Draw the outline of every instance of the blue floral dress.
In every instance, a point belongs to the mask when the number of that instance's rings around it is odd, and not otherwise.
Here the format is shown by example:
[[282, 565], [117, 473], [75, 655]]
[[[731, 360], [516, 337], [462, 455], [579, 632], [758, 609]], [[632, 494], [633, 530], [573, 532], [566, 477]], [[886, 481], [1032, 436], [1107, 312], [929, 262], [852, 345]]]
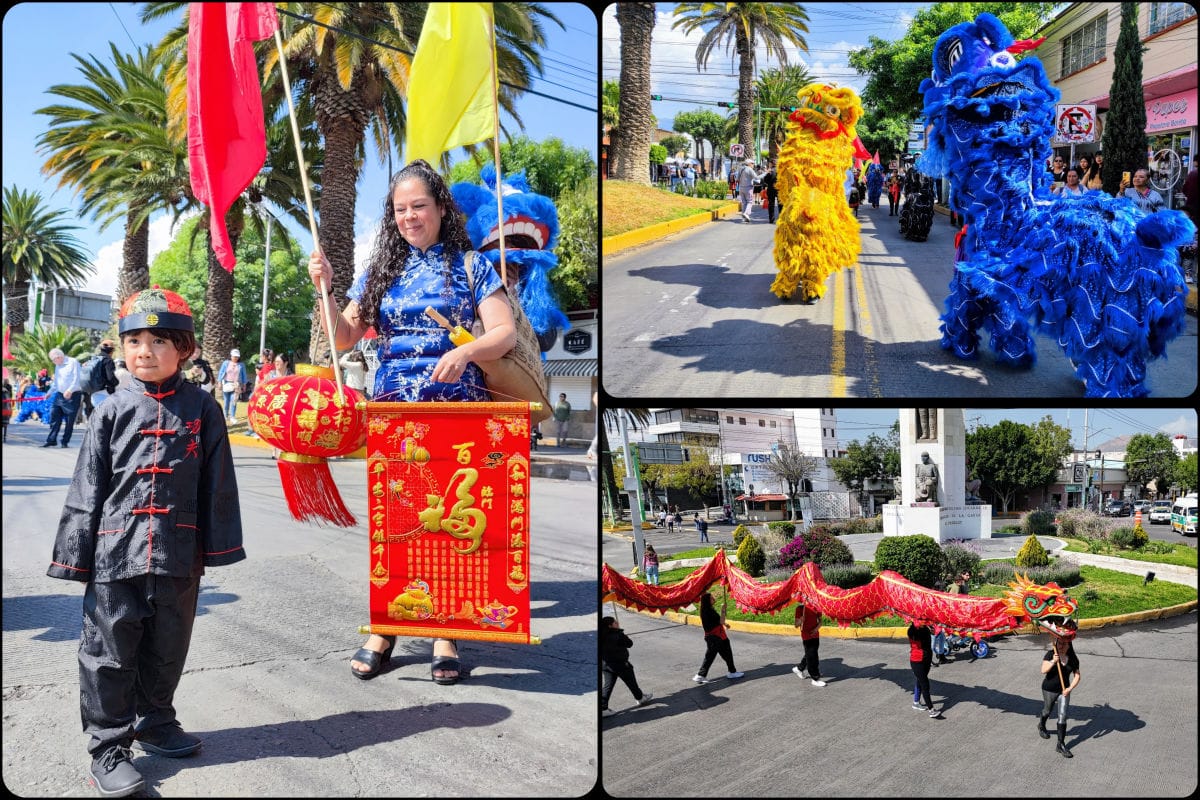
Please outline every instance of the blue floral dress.
[[[431, 374], [439, 359], [453, 347], [447, 332], [425, 314], [425, 307], [431, 306], [455, 324], [469, 330], [475, 318], [475, 307], [502, 286], [492, 265], [476, 251], [471, 269], [475, 279], [475, 298], [473, 304], [462, 254], [455, 255], [452, 262], [440, 241], [423, 252], [412, 248], [404, 271], [394, 282], [382, 299], [378, 325], [380, 366], [376, 372], [372, 398], [377, 401], [399, 402], [422, 401], [485, 401], [490, 399], [483, 382], [483, 375], [477, 365], [470, 363], [458, 383], [434, 383]], [[350, 299], [360, 303], [366, 282], [366, 270], [357, 277], [348, 294]]]

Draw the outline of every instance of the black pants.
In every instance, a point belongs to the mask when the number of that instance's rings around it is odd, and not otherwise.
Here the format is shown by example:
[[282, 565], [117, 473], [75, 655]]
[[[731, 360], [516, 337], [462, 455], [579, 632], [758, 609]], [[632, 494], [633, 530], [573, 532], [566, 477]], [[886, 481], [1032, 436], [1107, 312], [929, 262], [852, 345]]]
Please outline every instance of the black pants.
[[768, 191], [766, 194], [768, 215], [768, 221], [772, 224], [775, 220], [776, 214], [777, 192]]
[[633, 666], [630, 661], [626, 661], [622, 665], [614, 666], [604, 661], [602, 671], [603, 675], [601, 697], [601, 709], [608, 709], [610, 696], [615, 686], [616, 681], [619, 677], [630, 690], [636, 700], [640, 701], [644, 695], [637, 683]]
[[730, 641], [726, 638], [710, 635], [705, 635], [706, 652], [698, 673], [702, 677], [706, 677], [709, 669], [718, 654], [722, 657], [726, 664], [730, 673], [736, 673]]
[[177, 721], [172, 699], [184, 668], [197, 606], [200, 578], [178, 578], [149, 574], [122, 581], [87, 584], [83, 604], [83, 625], [78, 658], [80, 669], [80, 706], [84, 732], [92, 737], [87, 749], [94, 754], [113, 744], [130, 745], [135, 730], [145, 730]]
[[821, 678], [818, 656], [819, 644], [819, 637], [803, 641], [804, 656], [798, 666], [802, 672], [807, 669], [813, 679], [818, 680]]
[[929, 674], [931, 667], [931, 660], [925, 660], [921, 661], [910, 661], [910, 666], [916, 678], [916, 684], [927, 709], [932, 709], [933, 705], [930, 694]]

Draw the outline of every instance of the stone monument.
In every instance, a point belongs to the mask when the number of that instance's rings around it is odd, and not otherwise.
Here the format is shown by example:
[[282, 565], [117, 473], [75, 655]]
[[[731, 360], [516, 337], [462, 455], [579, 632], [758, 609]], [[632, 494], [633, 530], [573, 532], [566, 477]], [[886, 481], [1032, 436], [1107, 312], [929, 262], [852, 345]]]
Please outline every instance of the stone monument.
[[991, 506], [967, 503], [966, 437], [963, 409], [899, 409], [899, 425], [901, 456], [900, 498], [883, 508], [884, 535], [925, 534], [940, 542], [950, 539], [991, 538]]

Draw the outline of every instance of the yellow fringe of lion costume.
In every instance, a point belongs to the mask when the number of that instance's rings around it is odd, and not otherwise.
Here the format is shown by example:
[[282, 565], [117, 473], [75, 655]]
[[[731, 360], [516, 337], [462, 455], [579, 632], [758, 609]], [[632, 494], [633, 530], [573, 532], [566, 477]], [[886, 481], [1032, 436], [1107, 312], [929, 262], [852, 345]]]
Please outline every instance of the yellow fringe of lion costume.
[[778, 274], [770, 290], [782, 299], [789, 299], [799, 286], [801, 301], [812, 301], [824, 295], [826, 278], [836, 271], [855, 263], [860, 252], [860, 228], [847, 203], [844, 188], [846, 172], [852, 165], [855, 152], [856, 124], [863, 111], [860, 99], [852, 89], [813, 82], [798, 92], [799, 108], [789, 116], [791, 133], [778, 154], [777, 189], [783, 208], [776, 225], [774, 256]]

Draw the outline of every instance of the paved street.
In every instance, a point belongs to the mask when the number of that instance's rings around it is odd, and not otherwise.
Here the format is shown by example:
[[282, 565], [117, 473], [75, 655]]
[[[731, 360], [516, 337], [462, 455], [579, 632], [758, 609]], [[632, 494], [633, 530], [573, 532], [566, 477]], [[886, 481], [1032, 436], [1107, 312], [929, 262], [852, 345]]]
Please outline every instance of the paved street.
[[[951, 275], [954, 230], [945, 215], [937, 214], [927, 242], [909, 242], [898, 234], [898, 217], [889, 217], [885, 201], [879, 209], [859, 208], [863, 249], [857, 266], [829, 277], [826, 296], [813, 306], [780, 301], [768, 291], [776, 273], [773, 260], [774, 227], [759, 207], [749, 225], [737, 217], [693, 228], [655, 243], [603, 258], [603, 385], [616, 397], [1083, 397], [1083, 388], [1057, 344], [1046, 336], [1037, 336], [1038, 363], [1029, 370], [998, 365], [988, 352], [969, 363], [940, 348], [938, 325]], [[1168, 360], [1155, 361], [1148, 372], [1153, 397], [1184, 397], [1196, 389], [1197, 317], [1188, 314], [1186, 331], [1168, 347]]]
[[[542, 448], [534, 460], [532, 563], [533, 631], [543, 639], [540, 647], [463, 642], [459, 650], [471, 677], [456, 686], [436, 686], [430, 679], [430, 641], [400, 638], [389, 670], [368, 683], [349, 676], [349, 659], [363, 640], [356, 627], [366, 622], [366, 528], [324, 528], [294, 523], [287, 515], [269, 449], [234, 445], [248, 558], [234, 566], [210, 569], [202, 582], [200, 606], [187, 667], [175, 699], [182, 724], [205, 741], [198, 755], [177, 761], [135, 752], [134, 762], [147, 778], [147, 796], [289, 796], [336, 797], [416, 796], [537, 797], [580, 796], [597, 782], [595, 619], [597, 544], [590, 512], [581, 528], [578, 509], [595, 509], [595, 483], [573, 479], [588, 476], [582, 452]], [[95, 797], [84, 776], [88, 760], [79, 718], [77, 660], [83, 586], [44, 576], [58, 517], [77, 453], [77, 440], [70, 449], [40, 449], [46, 427], [30, 423], [11, 426], [3, 451], [3, 766], [5, 789], [25, 797]], [[348, 507], [357, 511], [367, 506], [362, 461], [346, 460], [330, 464]], [[537, 477], [553, 469], [564, 479]]]
[[[602, 720], [603, 786], [617, 797], [773, 796], [928, 797], [1116, 796], [1187, 797], [1197, 786], [1197, 628], [1195, 612], [1171, 619], [1081, 632], [1076, 645], [1083, 679], [1070, 707], [1067, 742], [1076, 757], [1066, 761], [1035, 732], [1041, 705], [1039, 663], [1047, 645], [1044, 636], [1006, 636], [991, 640], [994, 654], [980, 661], [961, 653], [930, 673], [932, 698], [943, 719], [910, 710], [913, 681], [906, 640], [823, 638], [819, 649], [824, 688], [813, 687], [790, 671], [802, 654], [799, 637], [730, 632], [736, 666], [747, 676], [731, 682], [719, 661], [709, 673], [716, 681], [700, 687], [691, 681], [705, 649], [700, 630], [659, 617], [617, 608], [618, 620], [634, 642], [630, 655], [642, 690], [655, 694], [652, 703], [639, 709], [625, 685], [618, 683], [609, 706], [620, 713]], [[606, 535], [602, 557], [622, 569], [628, 568], [629, 543]], [[875, 546], [864, 537], [851, 546], [857, 557], [869, 557]], [[1002, 551], [1021, 539], [1003, 536], [987, 545]]]

